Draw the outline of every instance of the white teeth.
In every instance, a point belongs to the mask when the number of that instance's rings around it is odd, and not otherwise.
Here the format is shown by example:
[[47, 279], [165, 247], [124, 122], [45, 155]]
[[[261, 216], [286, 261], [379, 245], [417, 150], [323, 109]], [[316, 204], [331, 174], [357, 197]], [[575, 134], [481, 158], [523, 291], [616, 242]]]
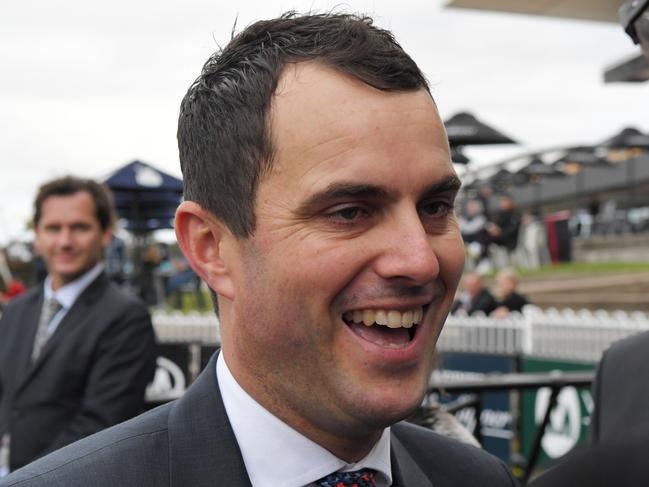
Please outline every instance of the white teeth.
[[423, 310], [420, 306], [420, 308], [415, 309], [414, 313], [413, 322], [416, 324], [420, 323], [422, 319], [423, 315]]
[[409, 328], [421, 322], [423, 315], [423, 307], [418, 307], [413, 309], [402, 312], [397, 310], [377, 310], [369, 309], [349, 311], [344, 313], [343, 317], [345, 321], [365, 324], [367, 326], [371, 326], [375, 324], [386, 326], [390, 328]]
[[402, 314], [402, 321], [401, 323], [403, 327], [408, 328], [412, 327], [413, 325], [413, 320], [414, 312], [412, 311], [407, 311]]
[[367, 326], [371, 326], [374, 324], [375, 320], [375, 312], [372, 310], [364, 310], [362, 313], [362, 322]]
[[388, 323], [387, 313], [385, 311], [381, 310], [377, 310], [375, 314], [375, 322], [380, 325], [387, 325]]
[[359, 310], [355, 310], [353, 313], [353, 321], [357, 323], [360, 323], [362, 320], [363, 322], [363, 313]]
[[387, 313], [387, 326], [391, 328], [397, 328], [401, 327], [402, 323], [402, 316], [400, 312], [392, 310]]

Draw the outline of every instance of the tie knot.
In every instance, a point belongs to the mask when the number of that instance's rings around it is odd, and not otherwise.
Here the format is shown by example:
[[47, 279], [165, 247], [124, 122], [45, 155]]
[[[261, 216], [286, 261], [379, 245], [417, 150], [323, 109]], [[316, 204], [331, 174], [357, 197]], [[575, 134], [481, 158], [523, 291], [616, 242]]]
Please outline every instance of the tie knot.
[[373, 470], [363, 469], [362, 470], [347, 472], [335, 472], [315, 482], [318, 487], [376, 487]]
[[62, 306], [61, 305], [56, 298], [48, 298], [46, 301], [45, 306], [50, 314], [52, 315], [59, 311], [60, 310]]

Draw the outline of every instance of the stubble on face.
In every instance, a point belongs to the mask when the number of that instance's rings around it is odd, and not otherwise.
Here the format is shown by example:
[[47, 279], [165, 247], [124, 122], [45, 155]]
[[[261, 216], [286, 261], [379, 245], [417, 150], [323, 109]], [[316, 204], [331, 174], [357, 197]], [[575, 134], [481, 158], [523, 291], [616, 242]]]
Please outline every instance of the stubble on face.
[[[368, 451], [386, 426], [406, 417], [421, 402], [433, 362], [434, 345], [451, 303], [463, 262], [462, 243], [451, 209], [457, 186], [443, 127], [430, 97], [424, 90], [408, 93], [385, 93], [316, 63], [299, 63], [290, 67], [281, 79], [271, 112], [272, 133], [277, 151], [275, 166], [261, 181], [256, 198], [256, 230], [253, 236], [240, 242], [235, 277], [239, 291], [229, 307], [229, 323], [224, 322], [223, 349], [226, 361], [240, 385], [274, 415], [346, 460]], [[342, 315], [353, 309], [424, 310], [423, 322], [409, 344], [396, 351], [368, 342], [355, 333]]]

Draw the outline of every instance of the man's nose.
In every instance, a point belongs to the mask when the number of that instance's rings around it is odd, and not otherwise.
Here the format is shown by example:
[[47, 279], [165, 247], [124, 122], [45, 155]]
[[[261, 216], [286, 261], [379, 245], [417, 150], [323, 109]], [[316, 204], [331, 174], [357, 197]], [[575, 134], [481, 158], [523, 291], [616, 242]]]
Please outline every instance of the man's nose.
[[416, 284], [424, 284], [436, 278], [439, 273], [439, 262], [433, 247], [433, 235], [428, 234], [417, 211], [413, 209], [412, 211], [402, 212], [391, 219], [389, 223], [384, 226], [380, 239], [381, 251], [375, 262], [376, 273], [385, 279], [402, 278]]
[[73, 238], [73, 233], [70, 229], [64, 228], [59, 231], [58, 236], [58, 242], [60, 246], [66, 246], [71, 245]]

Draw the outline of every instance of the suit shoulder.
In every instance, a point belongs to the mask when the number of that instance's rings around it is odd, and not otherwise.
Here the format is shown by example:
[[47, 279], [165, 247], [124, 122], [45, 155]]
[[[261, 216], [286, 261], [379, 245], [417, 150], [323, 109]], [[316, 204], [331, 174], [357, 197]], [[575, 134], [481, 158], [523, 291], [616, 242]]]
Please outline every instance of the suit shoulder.
[[106, 287], [104, 294], [105, 298], [109, 299], [113, 302], [129, 306], [135, 306], [143, 309], [147, 309], [146, 304], [136, 295], [127, 291], [115, 283], [110, 281]]
[[37, 286], [33, 287], [22, 294], [9, 301], [6, 305], [4, 310], [2, 314], [4, 315], [8, 313], [14, 312], [19, 309], [27, 305], [31, 305], [32, 301], [37, 298], [42, 289], [42, 284]]
[[437, 486], [454, 485], [465, 485], [491, 487], [512, 486], [516, 485], [512, 475], [504, 463], [498, 458], [479, 448], [439, 434], [420, 426], [405, 422], [401, 422], [392, 427], [395, 436], [403, 445], [418, 465], [432, 480], [433, 485]]
[[168, 403], [130, 420], [87, 437], [52, 453], [16, 471], [4, 479], [0, 479], [0, 487], [38, 487], [42, 486], [67, 487], [112, 487], [116, 485], [168, 485], [168, 415], [172, 404]]
[[641, 333], [635, 334], [614, 342], [608, 350], [607, 355], [616, 355], [623, 356], [629, 353], [641, 352], [645, 352], [649, 351], [649, 330]]

